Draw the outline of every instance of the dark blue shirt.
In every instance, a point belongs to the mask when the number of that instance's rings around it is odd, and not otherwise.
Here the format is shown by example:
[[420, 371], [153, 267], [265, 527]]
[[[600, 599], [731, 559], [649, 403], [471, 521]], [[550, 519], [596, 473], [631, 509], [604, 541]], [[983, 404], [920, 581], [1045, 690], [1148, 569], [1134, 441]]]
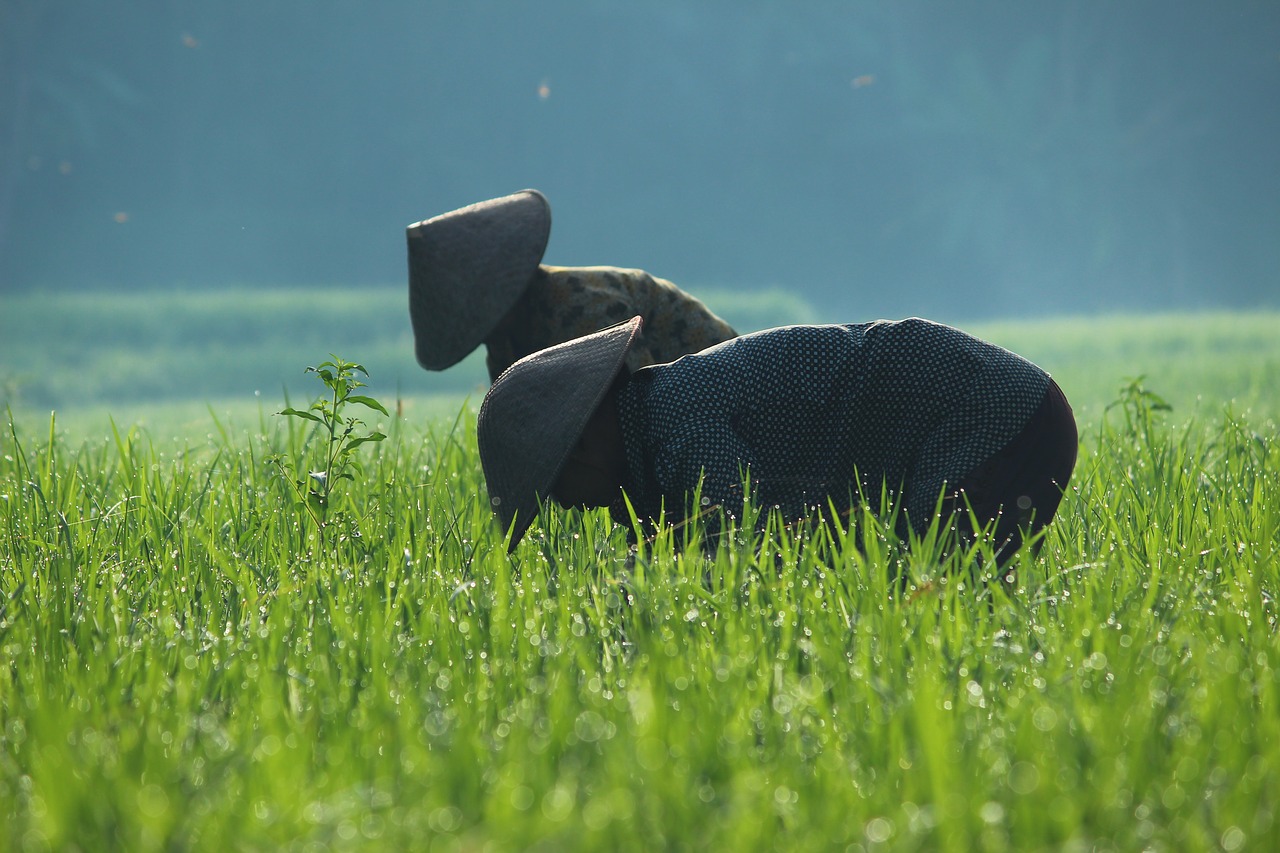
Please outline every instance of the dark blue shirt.
[[720, 506], [733, 515], [740, 511], [746, 475], [759, 507], [778, 506], [786, 518], [799, 518], [812, 506], [826, 506], [829, 497], [842, 510], [861, 492], [877, 500], [883, 485], [899, 497], [913, 525], [927, 522], [948, 482], [953, 485], [1016, 436], [1045, 396], [1050, 379], [1044, 371], [1018, 355], [947, 326], [920, 319], [862, 324], [782, 327], [740, 337], [670, 363], [639, 369], [618, 393], [618, 408], [627, 458], [626, 493], [640, 517], [658, 518], [662, 507], [678, 518], [691, 514], [690, 498], [701, 479], [702, 506]]

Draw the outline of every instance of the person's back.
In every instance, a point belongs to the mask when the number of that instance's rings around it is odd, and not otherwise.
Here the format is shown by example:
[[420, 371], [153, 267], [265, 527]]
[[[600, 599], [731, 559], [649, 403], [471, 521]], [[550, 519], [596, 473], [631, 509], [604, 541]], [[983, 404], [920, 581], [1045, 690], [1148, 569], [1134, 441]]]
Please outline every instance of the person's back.
[[654, 509], [664, 498], [669, 509], [680, 507], [704, 474], [701, 497], [732, 511], [742, 501], [742, 475], [748, 467], [757, 501], [794, 518], [831, 497], [838, 507], [847, 506], [851, 491], [879, 494], [881, 484], [905, 495], [907, 512], [916, 519], [931, 514], [942, 489], [1006, 444], [1020, 429], [1045, 394], [1049, 376], [1024, 358], [946, 326], [920, 319], [862, 324], [782, 327], [744, 336], [668, 364], [638, 370], [618, 396], [619, 413], [628, 449], [630, 483], [624, 487], [634, 504]]

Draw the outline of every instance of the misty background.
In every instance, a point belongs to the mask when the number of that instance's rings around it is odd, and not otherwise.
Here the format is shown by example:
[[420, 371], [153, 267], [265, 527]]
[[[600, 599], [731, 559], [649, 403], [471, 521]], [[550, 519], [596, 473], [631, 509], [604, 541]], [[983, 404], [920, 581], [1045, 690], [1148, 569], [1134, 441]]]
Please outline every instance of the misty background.
[[1280, 4], [1274, 0], [994, 3], [684, 0], [383, 0], [361, 3], [326, 0], [0, 0], [0, 295], [26, 299], [83, 291], [172, 294], [268, 288], [404, 294], [404, 226], [465, 204], [535, 186], [548, 195], [554, 213], [547, 263], [634, 265], [696, 293], [780, 291], [804, 298], [823, 322], [918, 315], [947, 320], [1280, 305]]

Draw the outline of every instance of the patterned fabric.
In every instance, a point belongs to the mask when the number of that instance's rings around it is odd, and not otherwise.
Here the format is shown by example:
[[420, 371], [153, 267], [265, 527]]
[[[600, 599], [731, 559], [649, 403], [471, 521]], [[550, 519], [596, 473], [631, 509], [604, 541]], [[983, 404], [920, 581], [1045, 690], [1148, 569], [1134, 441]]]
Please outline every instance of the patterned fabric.
[[954, 484], [1017, 435], [1044, 397], [1050, 380], [1046, 373], [1022, 357], [949, 327], [920, 319], [852, 325], [790, 326], [744, 336], [675, 362], [639, 370], [617, 395], [628, 465], [624, 490], [639, 515], [656, 519], [665, 500], [666, 512], [690, 514], [689, 498], [702, 477], [702, 506], [720, 505], [731, 515], [741, 509], [745, 472], [760, 506], [778, 506], [787, 518], [800, 518], [810, 506], [825, 506], [829, 497], [840, 511], [849, 507], [859, 491], [878, 498], [883, 484], [900, 497], [912, 525], [928, 521], [946, 484]]
[[735, 331], [699, 301], [669, 282], [640, 270], [609, 267], [557, 267], [542, 265], [521, 299], [487, 341], [487, 363], [491, 382], [519, 358], [550, 346], [577, 338], [639, 315], [645, 320], [641, 333], [628, 354], [627, 366], [633, 371], [648, 365], [664, 363], [735, 337]]

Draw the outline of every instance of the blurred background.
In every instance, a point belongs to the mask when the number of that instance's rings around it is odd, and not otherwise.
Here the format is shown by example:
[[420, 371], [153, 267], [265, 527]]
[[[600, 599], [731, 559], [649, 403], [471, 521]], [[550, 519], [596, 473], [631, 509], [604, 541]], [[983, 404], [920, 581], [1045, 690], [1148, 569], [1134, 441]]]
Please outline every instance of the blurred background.
[[[319, 360], [355, 328], [401, 353], [396, 380], [418, 388], [477, 379], [474, 362], [452, 380], [414, 372], [405, 303], [404, 226], [461, 205], [534, 186], [549, 196], [554, 216], [547, 263], [633, 265], [674, 281], [746, 326], [920, 315], [951, 322], [1125, 312], [1273, 308], [1280, 302], [1280, 9], [1276, 0], [874, 2], [727, 0], [380, 0], [374, 4], [327, 0], [0, 0], [0, 337], [11, 395], [54, 404], [59, 398], [29, 376], [41, 369], [32, 346], [64, 347], [64, 363], [98, 364], [82, 347], [111, 340], [153, 345], [122, 369], [146, 372], [146, 365], [192, 336], [178, 317], [211, 339], [201, 359], [227, 349], [260, 366], [250, 347], [277, 336], [305, 342]], [[261, 314], [248, 324], [228, 304]], [[85, 303], [86, 294], [127, 300]]]

